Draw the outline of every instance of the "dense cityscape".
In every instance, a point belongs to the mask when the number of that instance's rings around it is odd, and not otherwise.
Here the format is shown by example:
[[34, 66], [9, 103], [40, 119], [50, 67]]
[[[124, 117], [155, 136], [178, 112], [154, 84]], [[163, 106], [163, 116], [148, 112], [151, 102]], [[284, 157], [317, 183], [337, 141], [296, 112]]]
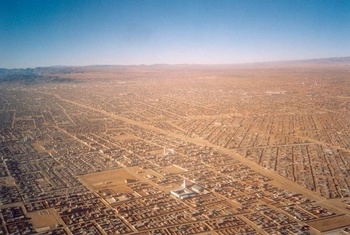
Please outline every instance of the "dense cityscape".
[[348, 60], [214, 66], [188, 65], [58, 67], [24, 70], [2, 70], [0, 77], [0, 234], [55, 234], [59, 235], [94, 234], [98, 235], [115, 234], [151, 235], [160, 234], [210, 234], [214, 235], [251, 234], [350, 234], [350, 68]]

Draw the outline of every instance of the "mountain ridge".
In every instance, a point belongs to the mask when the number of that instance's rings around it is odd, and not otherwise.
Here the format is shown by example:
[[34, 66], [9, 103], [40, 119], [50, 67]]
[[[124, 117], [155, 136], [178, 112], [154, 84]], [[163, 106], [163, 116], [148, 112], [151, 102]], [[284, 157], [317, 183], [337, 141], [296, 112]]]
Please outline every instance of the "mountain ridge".
[[271, 61], [261, 62], [243, 63], [221, 64], [165, 64], [161, 63], [153, 64], [145, 65], [147, 64], [129, 65], [98, 65], [92, 65], [78, 66], [60, 65], [41, 67], [43, 66], [32, 68], [14, 68], [10, 69], [6, 68], [0, 68], [0, 75], [32, 75], [55, 74], [62, 74], [77, 73], [86, 71], [86, 69], [101, 68], [125, 69], [140, 68], [175, 67], [190, 67], [213, 66], [229, 66], [252, 65], [268, 65], [299, 64], [319, 64], [346, 63], [350, 63], [350, 55], [345, 57], [337, 57], [319, 58], [300, 60]]

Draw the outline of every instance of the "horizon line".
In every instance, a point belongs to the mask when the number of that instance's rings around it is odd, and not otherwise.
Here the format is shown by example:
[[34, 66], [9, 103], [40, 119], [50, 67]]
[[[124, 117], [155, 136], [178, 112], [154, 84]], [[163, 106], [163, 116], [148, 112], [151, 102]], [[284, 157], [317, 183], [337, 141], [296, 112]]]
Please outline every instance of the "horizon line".
[[236, 63], [164, 63], [142, 64], [100, 64], [78, 65], [52, 65], [48, 66], [24, 67], [18, 67], [10, 68], [0, 67], [0, 69], [13, 70], [19, 69], [20, 70], [30, 69], [47, 68], [55, 68], [82, 67], [96, 67], [101, 66], [101, 67], [105, 66], [106, 67], [111, 66], [109, 67], [116, 66], [124, 67], [143, 66], [158, 66], [162, 65], [167, 66], [180, 66], [178, 65], [185, 66], [217, 66], [244, 65], [263, 64], [274, 63], [278, 63], [301, 62], [308, 62], [324, 60], [345, 59], [349, 59], [348, 63], [349, 61], [350, 63], [350, 54], [349, 56], [329, 57], [314, 58], [306, 59], [279, 60], [271, 61], [246, 62]]

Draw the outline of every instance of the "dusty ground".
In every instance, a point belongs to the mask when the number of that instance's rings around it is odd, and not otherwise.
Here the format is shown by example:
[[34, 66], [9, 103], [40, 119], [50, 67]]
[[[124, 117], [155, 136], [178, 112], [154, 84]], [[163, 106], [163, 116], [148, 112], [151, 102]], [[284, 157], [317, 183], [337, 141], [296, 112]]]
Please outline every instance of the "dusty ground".
[[114, 139], [119, 141], [122, 140], [136, 139], [138, 137], [136, 137], [132, 135], [117, 135], [113, 137], [115, 138]]
[[185, 172], [184, 170], [172, 165], [173, 166], [169, 166], [167, 167], [162, 169], [163, 172], [173, 174]]
[[324, 219], [325, 220], [320, 220], [312, 222], [308, 222], [309, 225], [321, 232], [324, 232], [338, 228], [349, 226], [350, 226], [350, 217], [346, 215], [343, 215], [332, 218]]
[[132, 193], [133, 191], [132, 189], [125, 185], [122, 185], [118, 186], [110, 188], [114, 193]]
[[11, 186], [16, 186], [16, 185], [12, 177], [1, 177], [0, 180], [0, 186], [6, 186], [10, 187]]
[[32, 218], [32, 223], [33, 221], [34, 228], [37, 228], [49, 226], [54, 226], [57, 224], [63, 224], [63, 222], [60, 218], [58, 214], [55, 210], [56, 209], [46, 209], [48, 210], [43, 210], [30, 213], [28, 213], [28, 216]]
[[117, 186], [118, 185], [125, 184], [125, 180], [128, 179], [136, 179], [133, 175], [121, 169], [116, 170], [108, 171], [103, 172], [90, 174], [82, 176], [80, 178], [83, 182], [95, 190], [107, 187]]

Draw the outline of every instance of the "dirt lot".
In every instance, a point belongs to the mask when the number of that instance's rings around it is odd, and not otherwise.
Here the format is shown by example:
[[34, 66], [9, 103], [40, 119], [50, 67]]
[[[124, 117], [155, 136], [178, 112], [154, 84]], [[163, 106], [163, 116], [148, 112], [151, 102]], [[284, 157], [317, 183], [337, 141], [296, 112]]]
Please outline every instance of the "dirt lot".
[[37, 212], [28, 213], [28, 216], [32, 218], [32, 221], [35, 228], [37, 228], [49, 226], [54, 226], [57, 224], [63, 224], [63, 222], [59, 217], [58, 213], [54, 210], [56, 209], [47, 209], [49, 210], [35, 211]]
[[167, 167], [162, 169], [162, 171], [166, 173], [175, 174], [185, 172], [183, 169], [181, 169], [178, 167], [171, 165], [173, 166], [169, 166]]
[[132, 189], [125, 185], [122, 185], [118, 186], [110, 188], [114, 193], [132, 193], [133, 191]]
[[85, 175], [80, 177], [81, 180], [89, 186], [94, 189], [99, 189], [108, 187], [117, 186], [123, 184], [125, 184], [125, 180], [128, 179], [136, 179], [133, 175], [121, 169], [116, 169], [118, 170], [114, 170], [96, 173]]
[[334, 217], [326, 219], [311, 222], [307, 223], [312, 227], [316, 229], [321, 232], [324, 232], [332, 230], [338, 228], [348, 226], [350, 226], [350, 217], [345, 215], [341, 215], [341, 216]]

